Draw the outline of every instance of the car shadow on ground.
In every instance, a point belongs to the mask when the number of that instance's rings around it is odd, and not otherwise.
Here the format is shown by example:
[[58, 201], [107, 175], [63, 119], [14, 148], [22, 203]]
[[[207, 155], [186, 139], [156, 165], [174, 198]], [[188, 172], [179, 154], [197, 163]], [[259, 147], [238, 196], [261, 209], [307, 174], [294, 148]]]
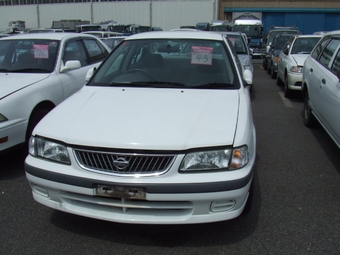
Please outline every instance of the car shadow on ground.
[[[311, 128], [307, 128], [311, 131], [312, 134], [318, 142], [327, 156], [329, 160], [340, 175], [340, 157], [339, 159], [340, 148], [339, 148], [321, 125], [320, 123], [316, 121], [315, 126]], [[303, 109], [301, 112], [301, 118], [303, 122]]]
[[2, 180], [9, 179], [13, 179], [21, 176], [25, 174], [24, 167], [24, 162], [27, 155], [27, 149], [23, 146], [19, 146], [5, 152], [1, 152], [0, 157], [0, 179]]
[[237, 218], [232, 220], [214, 223], [183, 225], [151, 225], [129, 224], [123, 224], [103, 221], [74, 215], [55, 210], [52, 214], [50, 219], [52, 224], [56, 227], [75, 234], [111, 242], [113, 244], [120, 244], [137, 246], [158, 247], [195, 247], [223, 245], [228, 244], [237, 243], [252, 235], [256, 229], [261, 206], [261, 191], [257, 176], [255, 172], [255, 180], [253, 204], [249, 213], [243, 214]]

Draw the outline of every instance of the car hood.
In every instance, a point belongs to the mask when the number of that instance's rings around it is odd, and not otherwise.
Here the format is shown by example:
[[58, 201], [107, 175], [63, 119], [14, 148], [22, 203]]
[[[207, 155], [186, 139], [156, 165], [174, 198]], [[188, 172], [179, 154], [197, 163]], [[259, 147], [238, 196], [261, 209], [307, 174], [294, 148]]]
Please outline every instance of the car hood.
[[303, 66], [306, 59], [309, 54], [294, 54], [293, 53], [292, 58], [295, 62], [297, 66]]
[[35, 129], [35, 134], [51, 138], [75, 145], [126, 149], [169, 150], [182, 150], [193, 148], [229, 145], [233, 144], [237, 124], [239, 104], [239, 90], [213, 90], [134, 88], [103, 88], [85, 87], [66, 100], [46, 116]]
[[10, 94], [14, 93], [19, 90], [45, 79], [51, 75], [49, 74], [41, 74], [19, 73], [0, 73], [0, 82], [1, 80], [0, 89], [0, 99], [5, 97]]

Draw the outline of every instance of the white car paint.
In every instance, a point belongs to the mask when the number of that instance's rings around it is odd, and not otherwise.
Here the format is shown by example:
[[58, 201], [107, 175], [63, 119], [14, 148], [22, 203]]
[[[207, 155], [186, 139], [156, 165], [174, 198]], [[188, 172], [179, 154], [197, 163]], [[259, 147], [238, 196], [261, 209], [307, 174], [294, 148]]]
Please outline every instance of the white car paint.
[[[297, 35], [288, 40], [279, 55], [278, 64], [277, 81], [278, 85], [283, 82], [284, 87], [285, 97], [290, 97], [293, 90], [301, 90], [302, 78], [302, 71], [304, 64], [305, 60], [322, 36], [320, 35]], [[309, 40], [309, 44], [303, 47], [302, 41], [308, 42]], [[299, 47], [299, 43], [302, 46], [301, 51], [295, 49]]]
[[[0, 152], [8, 149], [25, 142], [27, 135], [29, 138], [29, 121], [33, 122], [36, 112], [46, 112], [80, 89], [85, 83], [85, 78], [87, 71], [91, 68], [100, 64], [100, 61], [80, 68], [79, 61], [69, 61], [69, 63], [73, 62], [76, 64], [72, 70], [64, 71], [60, 72], [64, 66], [62, 59], [65, 48], [65, 43], [76, 38], [88, 38], [96, 41], [109, 53], [110, 49], [98, 39], [92, 36], [75, 34], [75, 33], [39, 33], [35, 34], [18, 35], [1, 39], [0, 44], [10, 41], [27, 41], [37, 39], [42, 41], [46, 39], [56, 42], [61, 42], [56, 61], [53, 70], [41, 72], [33, 70], [23, 71], [7, 66], [2, 61], [6, 61], [3, 56], [0, 67], [0, 116], [4, 116], [0, 121]], [[33, 67], [33, 64], [29, 64], [28, 67]], [[50, 51], [53, 46], [49, 45]], [[49, 57], [43, 59], [47, 61]]]
[[[252, 116], [251, 102], [248, 88], [242, 78], [249, 80], [249, 70], [243, 71], [237, 65], [237, 61], [231, 53], [231, 46], [222, 35], [214, 33], [193, 31], [188, 34], [181, 31], [143, 33], [128, 37], [125, 44], [119, 46], [99, 68], [86, 86], [52, 110], [34, 129], [30, 149], [30, 153], [25, 162], [26, 176], [31, 186], [34, 199], [43, 205], [66, 212], [102, 220], [125, 223], [156, 224], [188, 224], [221, 221], [237, 217], [251, 205], [256, 153], [256, 134]], [[139, 47], [149, 47], [159, 55], [154, 46], [165, 38], [175, 45], [182, 40], [190, 40], [194, 48], [206, 43], [215, 46], [221, 44], [228, 50], [220, 60], [224, 61], [228, 60], [233, 72], [231, 84], [212, 83], [213, 85], [186, 83], [165, 83], [150, 80], [151, 70], [148, 75], [130, 73], [126, 65], [137, 58], [132, 54], [137, 54]], [[194, 69], [186, 69], [185, 76], [189, 76], [191, 70], [195, 70], [197, 57], [193, 52], [182, 54], [176, 52], [162, 56], [167, 60], [188, 60], [189, 67]], [[43, 141], [53, 141], [52, 147], [57, 145], [59, 149], [49, 152], [42, 148], [43, 154], [38, 155], [37, 146]], [[200, 155], [204, 155], [196, 171], [182, 166], [190, 163]], [[171, 161], [166, 168], [159, 171], [153, 170], [157, 163], [169, 157]], [[230, 151], [234, 156], [232, 161], [223, 161], [225, 167], [217, 168], [220, 157], [219, 152], [223, 152], [222, 160], [228, 157]], [[155, 159], [146, 163], [135, 163], [138, 157]], [[125, 57], [119, 57], [126, 52], [131, 52]], [[133, 44], [133, 53], [127, 49]], [[221, 57], [223, 53], [218, 53], [215, 58]], [[210, 56], [203, 56], [204, 62]], [[218, 74], [210, 77], [213, 81]], [[115, 75], [110, 76], [112, 68]], [[212, 156], [214, 164], [209, 163]], [[201, 50], [210, 50], [210, 46]], [[161, 72], [158, 65], [156, 72]], [[168, 49], [173, 46], [169, 42]]]
[[302, 94], [304, 98], [304, 124], [308, 127], [313, 127], [315, 118], [320, 123], [339, 148], [340, 148], [340, 115], [339, 115], [340, 99], [340, 30], [326, 33], [317, 45], [314, 50], [307, 58], [304, 64], [302, 87]]

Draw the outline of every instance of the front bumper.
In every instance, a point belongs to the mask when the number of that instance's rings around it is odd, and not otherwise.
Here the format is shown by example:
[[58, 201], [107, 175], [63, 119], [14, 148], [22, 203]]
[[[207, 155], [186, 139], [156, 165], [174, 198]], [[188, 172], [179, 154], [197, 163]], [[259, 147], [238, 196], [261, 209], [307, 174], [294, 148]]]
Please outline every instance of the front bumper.
[[27, 120], [23, 119], [17, 119], [15, 120], [7, 121], [0, 123], [0, 152], [22, 143], [25, 141], [25, 137], [27, 125]]
[[291, 73], [291, 72], [287, 74], [288, 82], [288, 88], [291, 90], [301, 90], [302, 82], [302, 73]]
[[[127, 183], [106, 181], [73, 176], [47, 171], [34, 167], [30, 163], [30, 156], [28, 156], [28, 163], [25, 164], [26, 176], [31, 186], [34, 199], [38, 202], [44, 205], [55, 209], [74, 214], [102, 220], [124, 223], [153, 224], [188, 224], [214, 222], [232, 219], [239, 216], [242, 212], [246, 203], [250, 186], [252, 181], [255, 165], [254, 163], [247, 166], [250, 170], [246, 176], [236, 180], [193, 183], [168, 183], [150, 182], [146, 183], [139, 182]], [[119, 186], [140, 187], [146, 189], [146, 199], [142, 200], [118, 198], [108, 198], [95, 195], [95, 189], [98, 184], [102, 185]], [[31, 158], [32, 162], [38, 159]]]

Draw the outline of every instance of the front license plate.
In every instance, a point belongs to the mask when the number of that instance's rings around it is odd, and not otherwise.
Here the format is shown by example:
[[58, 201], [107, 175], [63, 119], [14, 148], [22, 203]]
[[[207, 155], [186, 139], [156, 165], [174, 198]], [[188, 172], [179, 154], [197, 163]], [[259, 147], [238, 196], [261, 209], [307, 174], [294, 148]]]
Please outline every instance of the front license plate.
[[95, 190], [95, 195], [100, 196], [109, 197], [120, 198], [131, 199], [146, 200], [146, 189], [144, 188], [127, 187], [123, 186], [111, 186], [97, 185], [96, 189]]

